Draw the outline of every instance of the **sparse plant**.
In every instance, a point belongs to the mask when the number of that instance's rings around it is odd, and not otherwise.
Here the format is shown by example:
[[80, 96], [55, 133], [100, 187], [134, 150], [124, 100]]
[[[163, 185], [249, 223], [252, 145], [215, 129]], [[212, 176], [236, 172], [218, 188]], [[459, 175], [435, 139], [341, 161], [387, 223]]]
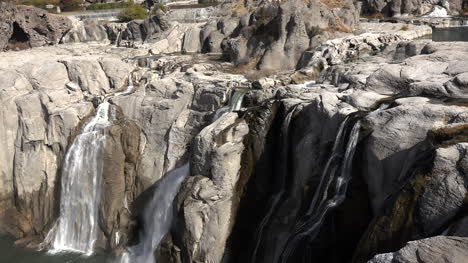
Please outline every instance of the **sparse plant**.
[[151, 13], [154, 14], [159, 10], [164, 11], [162, 12], [166, 12], [167, 11], [167, 7], [163, 4], [160, 3], [156, 4], [155, 4], [153, 8]]
[[405, 31], [409, 30], [409, 26], [407, 25], [403, 25], [400, 30]]
[[329, 8], [342, 8], [344, 6], [344, 2], [341, 0], [321, 0], [321, 4], [322, 3]]

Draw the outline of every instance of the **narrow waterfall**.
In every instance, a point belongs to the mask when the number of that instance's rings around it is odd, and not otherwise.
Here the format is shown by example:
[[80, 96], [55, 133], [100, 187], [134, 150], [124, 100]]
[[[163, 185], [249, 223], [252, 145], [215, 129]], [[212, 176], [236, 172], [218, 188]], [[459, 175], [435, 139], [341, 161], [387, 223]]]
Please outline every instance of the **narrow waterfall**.
[[242, 104], [244, 96], [245, 96], [246, 92], [245, 90], [240, 90], [240, 89], [234, 91], [229, 101], [229, 105], [223, 107], [218, 109], [215, 113], [212, 119], [212, 123], [218, 119], [224, 114], [228, 112], [238, 111], [242, 108]]
[[[76, 136], [65, 157], [62, 171], [61, 184], [60, 215], [52, 229], [48, 233], [44, 242], [52, 246], [49, 252], [54, 253], [64, 251], [73, 251], [89, 255], [93, 254], [94, 244], [98, 236], [98, 212], [101, 196], [101, 184], [104, 161], [102, 157], [106, 139], [105, 128], [112, 124], [109, 114], [111, 106], [107, 97], [97, 108], [95, 116], [85, 125], [80, 134]], [[130, 74], [128, 87], [125, 92], [117, 93], [113, 96], [118, 96], [127, 94], [133, 90], [133, 82]]]
[[115, 42], [115, 47], [119, 47], [120, 46], [121, 38], [121, 29], [119, 29]]
[[134, 89], [133, 81], [132, 76], [132, 74], [129, 74], [128, 81], [127, 89], [123, 91], [115, 93], [114, 97], [115, 96], [122, 96], [130, 94]]
[[[161, 179], [159, 184], [155, 190], [151, 201], [147, 205], [144, 210], [143, 217], [143, 227], [140, 233], [140, 241], [138, 245], [131, 247], [115, 261], [119, 263], [155, 263], [154, 252], [158, 247], [161, 241], [170, 230], [173, 216], [173, 202], [183, 181], [190, 174], [190, 166], [187, 162], [186, 164], [171, 171]], [[243, 97], [247, 91], [236, 90], [231, 97], [229, 105], [221, 108], [216, 111], [212, 119], [212, 123], [221, 117], [225, 113], [241, 109]]]
[[110, 104], [106, 101], [99, 105], [95, 116], [86, 124], [81, 133], [75, 139], [68, 152], [65, 157], [62, 173], [60, 209], [60, 216], [53, 230], [54, 234], [52, 241], [52, 252], [67, 250], [88, 254], [92, 254], [94, 243], [97, 239], [98, 229], [98, 210], [101, 193], [101, 181], [103, 169], [103, 160], [101, 157], [105, 142], [105, 137], [104, 128], [110, 125], [109, 118], [109, 110]]
[[289, 140], [289, 136], [290, 124], [295, 111], [297, 106], [295, 106], [287, 115], [282, 125], [281, 130], [281, 149], [280, 154], [283, 161], [281, 173], [279, 177], [280, 181], [278, 183], [279, 188], [278, 190], [269, 201], [268, 209], [265, 215], [257, 228], [255, 244], [253, 250], [250, 261], [253, 263], [257, 262], [257, 257], [258, 249], [261, 243], [264, 229], [270, 220], [270, 219], [277, 207], [284, 194], [285, 190], [284, 184], [285, 184], [288, 172], [288, 164]]
[[[330, 156], [321, 177], [320, 183], [306, 212], [296, 225], [288, 240], [282, 253], [280, 261], [283, 263], [287, 262], [297, 246], [301, 241], [308, 240], [312, 240], [318, 235], [321, 226], [326, 215], [333, 209], [340, 205], [345, 199], [348, 184], [351, 178], [352, 172], [352, 162], [356, 148], [360, 132], [360, 121], [348, 115], [341, 125], [338, 133]], [[334, 194], [329, 197], [330, 191]], [[333, 184], [335, 189], [330, 189]]]
[[156, 189], [151, 200], [144, 209], [143, 218], [143, 227], [140, 233], [141, 240], [139, 244], [131, 249], [130, 260], [129, 262], [148, 263], [155, 262], [153, 252], [159, 245], [164, 236], [169, 232], [172, 223], [173, 213], [173, 202], [183, 181], [190, 174], [189, 162], [181, 167], [174, 169], [161, 179], [159, 184]]
[[238, 89], [237, 91], [236, 89], [230, 99], [229, 106], [229, 111], [238, 111], [241, 109], [242, 105], [243, 99], [246, 93], [246, 90]]

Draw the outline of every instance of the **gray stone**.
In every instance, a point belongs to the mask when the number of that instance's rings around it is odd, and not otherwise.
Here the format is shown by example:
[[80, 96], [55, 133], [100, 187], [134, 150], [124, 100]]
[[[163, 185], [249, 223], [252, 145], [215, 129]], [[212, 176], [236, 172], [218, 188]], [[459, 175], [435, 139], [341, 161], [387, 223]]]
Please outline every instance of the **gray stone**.
[[460, 263], [465, 261], [468, 256], [467, 250], [468, 248], [468, 238], [436, 236], [432, 238], [424, 239], [410, 242], [402, 249], [396, 252], [385, 254], [375, 256], [369, 263], [421, 263], [425, 262], [442, 263]]

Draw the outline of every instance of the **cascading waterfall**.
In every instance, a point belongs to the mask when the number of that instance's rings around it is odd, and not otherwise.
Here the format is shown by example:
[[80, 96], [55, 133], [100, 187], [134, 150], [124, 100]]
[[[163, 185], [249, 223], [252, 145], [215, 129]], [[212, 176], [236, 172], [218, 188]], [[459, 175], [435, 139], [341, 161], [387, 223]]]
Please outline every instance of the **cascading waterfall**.
[[53, 230], [55, 234], [52, 240], [52, 252], [67, 250], [88, 254], [92, 254], [94, 243], [97, 239], [98, 229], [97, 221], [99, 204], [101, 193], [101, 182], [103, 167], [103, 159], [101, 158], [105, 142], [105, 137], [104, 128], [110, 125], [109, 118], [109, 110], [110, 104], [106, 101], [99, 105], [96, 114], [75, 139], [68, 152], [65, 157], [62, 175], [60, 209], [60, 216]]
[[[106, 139], [105, 128], [112, 124], [109, 114], [110, 110], [110, 104], [107, 97], [97, 108], [95, 116], [85, 125], [80, 134], [76, 136], [65, 157], [62, 173], [61, 184], [60, 215], [54, 226], [49, 232], [45, 240], [51, 247], [50, 253], [65, 251], [73, 251], [89, 255], [93, 254], [94, 244], [98, 236], [98, 212], [101, 195], [101, 184], [104, 161], [102, 157]], [[117, 93], [113, 96], [126, 95], [133, 89], [133, 85], [130, 74], [129, 81], [129, 85], [127, 91], [122, 93]]]
[[281, 175], [279, 176], [280, 180], [278, 183], [280, 190], [270, 199], [268, 207], [269, 208], [259, 225], [257, 229], [256, 238], [255, 244], [253, 250], [251, 257], [251, 262], [254, 263], [257, 261], [257, 257], [258, 249], [261, 243], [264, 229], [267, 224], [270, 220], [273, 213], [276, 209], [278, 204], [282, 198], [284, 194], [285, 190], [284, 186], [288, 172], [288, 166], [287, 159], [288, 161], [289, 141], [289, 130], [291, 121], [297, 106], [295, 106], [287, 115], [282, 125], [281, 130], [281, 160], [283, 161], [282, 166]]
[[[339, 206], [345, 199], [348, 184], [351, 178], [352, 166], [352, 162], [356, 148], [360, 132], [360, 121], [350, 116], [348, 116], [341, 125], [338, 133], [330, 156], [321, 177], [319, 185], [305, 214], [296, 225], [288, 240], [282, 253], [280, 261], [286, 263], [294, 252], [298, 244], [305, 239], [312, 240], [318, 235], [321, 226], [326, 215], [333, 209]], [[330, 187], [334, 184], [333, 196], [328, 197], [330, 191]]]
[[[155, 190], [152, 199], [145, 208], [142, 219], [143, 225], [140, 235], [141, 240], [138, 245], [129, 248], [127, 252], [124, 253], [115, 261], [121, 263], [154, 263], [155, 259], [153, 254], [166, 234], [170, 231], [173, 215], [173, 203], [175, 198], [184, 179], [189, 175], [190, 171], [189, 163], [171, 171], [161, 179], [159, 184]], [[214, 115], [212, 122], [216, 121], [219, 118], [225, 113], [240, 110], [244, 96], [247, 91], [241, 90], [236, 90], [231, 97], [229, 105], [218, 109]]]

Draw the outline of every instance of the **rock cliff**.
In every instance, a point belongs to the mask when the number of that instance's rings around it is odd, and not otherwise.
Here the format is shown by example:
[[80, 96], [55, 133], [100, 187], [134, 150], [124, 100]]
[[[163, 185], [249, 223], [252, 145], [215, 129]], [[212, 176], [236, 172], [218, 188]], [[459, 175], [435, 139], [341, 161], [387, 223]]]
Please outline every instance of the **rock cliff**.
[[[271, 22], [280, 33], [270, 46], [257, 45], [254, 52], [262, 55], [257, 65], [277, 66], [269, 62], [275, 49], [289, 55], [284, 68], [295, 68], [300, 60], [303, 70], [313, 71], [315, 81], [305, 81], [312, 76], [307, 71], [285, 72], [252, 82], [241, 74], [231, 74], [239, 69], [215, 56], [190, 54], [154, 55], [172, 49], [207, 50], [211, 52], [234, 50], [223, 39], [234, 34], [246, 34], [250, 23], [230, 17], [212, 24], [179, 24], [156, 17], [127, 24], [92, 25], [87, 33], [99, 27], [103, 35], [121, 36], [124, 45], [139, 47], [130, 49], [101, 43], [79, 43], [2, 53], [0, 57], [0, 140], [5, 145], [0, 155], [0, 231], [15, 235], [24, 246], [48, 248], [47, 235], [59, 216], [64, 157], [79, 134], [104, 100], [110, 103], [110, 124], [103, 129], [105, 140], [102, 153], [103, 168], [96, 248], [123, 255], [142, 239], [144, 210], [164, 177], [177, 167], [190, 167], [190, 176], [185, 177], [174, 201], [174, 222], [155, 252], [157, 262], [369, 262], [424, 262], [431, 257], [454, 263], [466, 257], [466, 203], [468, 163], [467, 132], [468, 47], [466, 43], [435, 43], [426, 40], [408, 41], [426, 31], [427, 27], [412, 27], [405, 34], [398, 23], [388, 34], [374, 32], [317, 43], [308, 34], [304, 13], [316, 11], [302, 3], [304, 11], [289, 9], [294, 2], [263, 6], [276, 14]], [[303, 53], [310, 45], [321, 47], [307, 57]], [[65, 39], [83, 41], [73, 29]], [[172, 36], [180, 41], [163, 47], [162, 42]], [[254, 20], [262, 17], [257, 10], [249, 16]], [[316, 44], [303, 45], [301, 36]], [[256, 34], [241, 41], [254, 41]]]

